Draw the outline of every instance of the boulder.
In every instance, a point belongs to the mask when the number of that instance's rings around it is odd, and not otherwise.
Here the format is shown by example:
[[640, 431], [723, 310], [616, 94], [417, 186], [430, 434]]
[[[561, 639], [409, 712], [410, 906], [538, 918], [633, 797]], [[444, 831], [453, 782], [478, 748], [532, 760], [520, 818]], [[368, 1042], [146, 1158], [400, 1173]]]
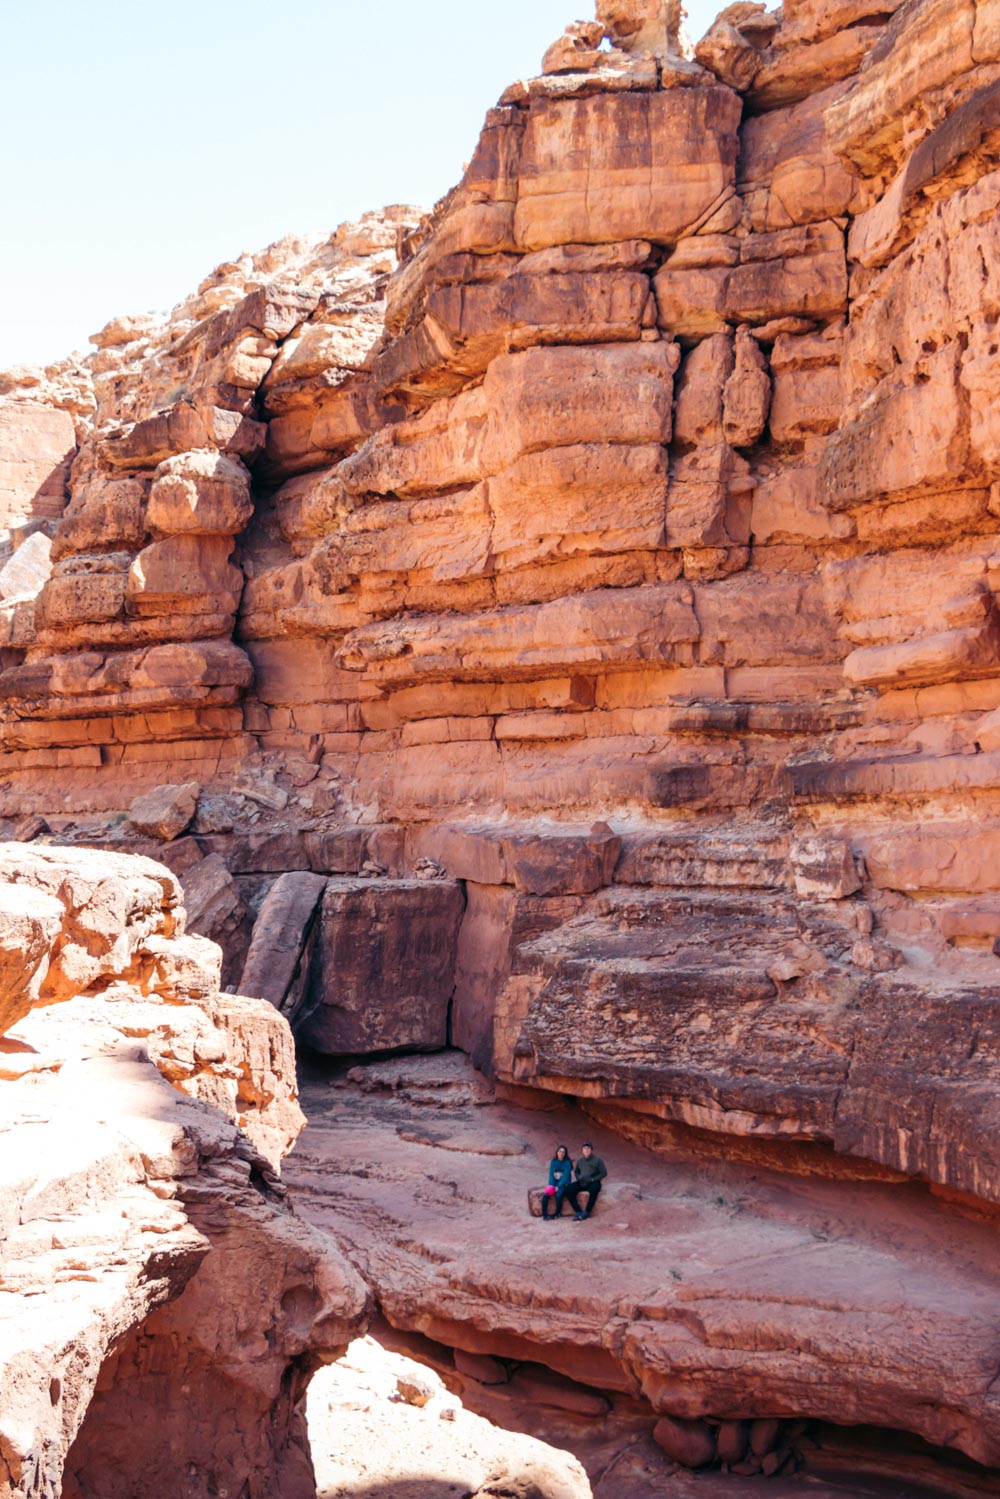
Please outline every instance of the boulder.
[[51, 560], [52, 544], [50, 539], [43, 531], [36, 531], [25, 539], [12, 556], [0, 569], [0, 595], [4, 598], [37, 595], [51, 574]]
[[191, 782], [180, 785], [166, 785], [160, 786], [134, 799], [129, 808], [129, 822], [138, 832], [169, 842], [185, 831], [195, 816], [200, 790], [198, 783]]
[[455, 982], [456, 947], [464, 900], [460, 884], [450, 880], [333, 879], [328, 882], [323, 896], [312, 969], [304, 1010], [295, 1027], [300, 1041], [320, 1052], [349, 1055], [395, 1049], [426, 1050], [443, 1046], [447, 1041], [448, 1013]]
[[597, 0], [597, 19], [616, 46], [629, 51], [650, 51], [656, 54], [665, 54], [677, 44], [680, 19], [677, 7], [669, 0]]
[[686, 1420], [663, 1415], [653, 1428], [653, 1438], [668, 1456], [685, 1467], [695, 1469], [706, 1466], [712, 1462], [716, 1454], [716, 1445], [713, 1432], [705, 1422]]
[[186, 452], [164, 460], [154, 472], [146, 509], [146, 523], [154, 533], [171, 534], [225, 535], [236, 534], [244, 528], [252, 513], [248, 473], [240, 460], [210, 449]]
[[457, 1347], [454, 1352], [454, 1362], [456, 1370], [465, 1377], [486, 1385], [494, 1385], [507, 1383], [510, 1377], [510, 1369], [497, 1359], [488, 1355], [473, 1353]]
[[732, 1465], [741, 1461], [745, 1458], [750, 1446], [750, 1436], [751, 1424], [745, 1421], [730, 1421], [721, 1422], [716, 1433], [716, 1454], [720, 1462]]
[[411, 1375], [397, 1377], [396, 1386], [397, 1398], [406, 1404], [419, 1409], [425, 1407], [435, 1396], [438, 1392], [438, 1388], [435, 1382]]
[[764, 62], [762, 52], [779, 26], [778, 18], [768, 13], [764, 5], [739, 0], [723, 10], [695, 48], [695, 58], [722, 82], [740, 91], [749, 90]]
[[315, 913], [326, 884], [325, 876], [302, 871], [295, 871], [278, 876], [264, 898], [257, 916], [238, 988], [240, 993], [265, 999], [293, 1020], [302, 999], [312, 950], [311, 938]]

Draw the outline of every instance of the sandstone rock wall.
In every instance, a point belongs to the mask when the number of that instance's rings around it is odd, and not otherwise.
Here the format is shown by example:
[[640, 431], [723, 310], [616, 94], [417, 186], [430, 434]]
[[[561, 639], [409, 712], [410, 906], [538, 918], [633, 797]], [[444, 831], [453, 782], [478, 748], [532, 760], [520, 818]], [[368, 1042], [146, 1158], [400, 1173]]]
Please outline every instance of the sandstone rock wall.
[[[322, 374], [335, 387], [361, 359], [380, 321], [380, 286], [394, 265], [397, 236], [416, 214], [401, 208], [341, 229], [327, 241], [287, 240], [263, 253], [221, 266], [168, 318], [119, 318], [94, 337], [99, 351], [85, 362], [93, 412], [74, 450], [68, 501], [34, 471], [48, 457], [25, 422], [68, 420], [58, 371], [15, 372], [19, 383], [0, 401], [24, 514], [56, 517], [48, 565], [19, 593], [0, 586], [6, 673], [2, 696], [4, 762], [30, 800], [53, 811], [52, 771], [58, 771], [69, 806], [120, 805], [122, 785], [154, 785], [181, 761], [202, 778], [233, 773], [250, 748], [239, 700], [252, 681], [251, 663], [232, 637], [245, 574], [233, 558], [237, 537], [253, 514], [248, 467], [263, 449], [267, 427], [259, 419], [259, 391], [271, 374], [287, 395], [318, 355], [307, 353], [310, 342], [323, 349]], [[50, 395], [48, 405], [25, 399], [37, 392]]]
[[[748, 1135], [828, 1142], [977, 1195], [994, 1196], [992, 1036], [1000, 887], [994, 859], [1000, 628], [994, 616], [1000, 449], [993, 450], [994, 117], [997, 66], [988, 6], [728, 11], [686, 58], [671, 8], [613, 7], [559, 42], [538, 79], [513, 85], [491, 113], [462, 182], [424, 222], [401, 209], [346, 228], [320, 246], [298, 240], [221, 268], [162, 323], [123, 319], [102, 333], [90, 367], [98, 407], [73, 464], [72, 499], [54, 534], [50, 576], [7, 611], [7, 648], [19, 656], [0, 676], [8, 812], [105, 813], [76, 836], [110, 842], [126, 832], [108, 816], [183, 762], [185, 777], [205, 787], [186, 845], [168, 856], [233, 943], [235, 983], [252, 923], [274, 875], [412, 876], [420, 859], [465, 885], [465, 917], [452, 955], [452, 1032], [485, 1065], [520, 1083], [627, 1099], [659, 1116]], [[610, 1024], [629, 972], [643, 963], [645, 990], [628, 977], [650, 1055]], [[699, 1035], [708, 989], [732, 1019]], [[934, 1059], [913, 1097], [907, 1063], [915, 1046]], [[900, 1074], [870, 1074], [865, 1057], [899, 1054]], [[385, 885], [377, 905], [405, 924], [405, 901]], [[323, 1003], [322, 943], [306, 1010]], [[588, 974], [588, 1013], [577, 1013], [580, 974]]]
[[270, 1004], [219, 993], [220, 953], [211, 943], [185, 934], [179, 884], [161, 865], [109, 853], [0, 845], [3, 959], [0, 1052], [0, 1274], [3, 1284], [0, 1311], [0, 1493], [7, 1499], [176, 1492], [181, 1481], [191, 1494], [315, 1494], [302, 1414], [305, 1385], [317, 1361], [337, 1354], [365, 1321], [368, 1292], [328, 1240], [291, 1215], [285, 1204], [279, 1164], [301, 1128], [290, 1031]]
[[[928, 1211], [994, 1217], [1000, 1197], [1000, 801], [1000, 440], [997, 436], [1000, 27], [988, 0], [795, 0], [778, 13], [731, 5], [689, 55], [676, 5], [615, 0], [552, 46], [540, 77], [514, 83], [490, 112], [462, 181], [426, 218], [394, 209], [317, 244], [289, 241], [220, 269], [167, 321], [117, 320], [87, 363], [97, 410], [80, 428], [64, 514], [46, 511], [52, 555], [2, 607], [0, 811], [13, 833], [149, 851], [157, 846], [124, 816], [139, 791], [195, 786], [195, 812], [163, 848], [202, 930], [226, 942], [226, 984], [247, 982], [294, 1018], [303, 1038], [336, 1054], [456, 1044], [522, 1101], [567, 1096], [662, 1157], [687, 1148], [800, 1177], [911, 1183]], [[995, 1466], [995, 1436], [983, 1415], [926, 1431]], [[656, 1387], [661, 1411], [686, 1416], [677, 1390]], [[18, 516], [45, 510], [36, 474]]]

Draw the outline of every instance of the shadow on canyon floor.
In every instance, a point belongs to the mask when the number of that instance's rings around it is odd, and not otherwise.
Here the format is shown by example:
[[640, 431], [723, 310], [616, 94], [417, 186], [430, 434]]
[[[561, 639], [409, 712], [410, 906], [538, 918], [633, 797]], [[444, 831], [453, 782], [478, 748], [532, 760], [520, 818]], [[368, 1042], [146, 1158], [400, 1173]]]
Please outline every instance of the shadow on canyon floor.
[[[614, 1472], [594, 1486], [595, 1499], [940, 1499], [942, 1491], [901, 1481], [871, 1477], [837, 1478], [805, 1473], [789, 1478], [746, 1478], [713, 1470], [702, 1473], [663, 1473], [645, 1486], [637, 1482], [633, 1471], [625, 1481], [617, 1481]], [[335, 1485], [319, 1485], [317, 1499], [378, 1499], [491, 1499], [551, 1499], [551, 1493], [528, 1479], [515, 1478], [489, 1482], [474, 1492], [444, 1471], [438, 1475], [399, 1475], [382, 1483], [348, 1489]]]

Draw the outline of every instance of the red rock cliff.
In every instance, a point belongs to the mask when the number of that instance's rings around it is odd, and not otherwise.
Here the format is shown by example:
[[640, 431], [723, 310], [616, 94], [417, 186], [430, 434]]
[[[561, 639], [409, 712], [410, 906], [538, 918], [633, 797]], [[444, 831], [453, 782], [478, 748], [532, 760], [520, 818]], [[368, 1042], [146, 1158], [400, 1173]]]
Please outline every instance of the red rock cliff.
[[[662, 1152], [686, 1146], [794, 1173], [916, 1179], [964, 1211], [993, 1214], [1000, 1199], [1000, 615], [1000, 354], [1000, 19], [988, 0], [797, 0], [772, 15], [753, 3], [729, 6], [689, 58], [671, 4], [605, 1], [547, 52], [542, 76], [513, 85], [491, 112], [463, 180], [426, 219], [395, 209], [315, 245], [291, 241], [218, 270], [166, 323], [113, 322], [88, 363], [97, 412], [81, 434], [60, 519], [66, 414], [81, 398], [21, 383], [3, 408], [46, 456], [17, 468], [9, 514], [52, 545], [34, 575], [3, 583], [2, 806], [10, 820], [40, 815], [70, 840], [149, 847], [123, 815], [139, 791], [193, 782], [167, 851], [203, 924], [226, 940], [230, 975], [286, 1009], [312, 1045], [338, 1053], [456, 1044], [503, 1083], [581, 1098], [598, 1117]], [[953, 1429], [910, 1413], [901, 1423], [1000, 1466], [995, 1394]]]

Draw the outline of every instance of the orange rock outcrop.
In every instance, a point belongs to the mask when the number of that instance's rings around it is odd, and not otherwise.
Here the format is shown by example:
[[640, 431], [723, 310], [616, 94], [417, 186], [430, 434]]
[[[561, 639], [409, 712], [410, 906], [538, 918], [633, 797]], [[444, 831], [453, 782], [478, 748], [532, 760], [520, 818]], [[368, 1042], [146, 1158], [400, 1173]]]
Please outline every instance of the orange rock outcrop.
[[[456, 1045], [515, 1102], [575, 1102], [667, 1165], [680, 1154], [783, 1174], [807, 1198], [821, 1177], [848, 1239], [858, 1179], [878, 1181], [879, 1213], [906, 1199], [906, 1263], [925, 1223], [933, 1243], [995, 1229], [1000, 1192], [1000, 429], [995, 410], [1000, 383], [1000, 24], [988, 0], [808, 0], [728, 6], [692, 53], [666, 0], [604, 0], [490, 111], [462, 181], [425, 217], [402, 207], [220, 267], [169, 319], [116, 319], [83, 364], [5, 377], [0, 414], [0, 497], [11, 553], [0, 573], [0, 811], [9, 834], [160, 854], [181, 879], [193, 927], [224, 943], [224, 983], [268, 997], [310, 1043], [335, 1055]], [[908, 1390], [862, 1382], [833, 1336], [816, 1353], [814, 1414], [893, 1425], [1000, 1469], [995, 1367], [974, 1363], [955, 1419], [940, 1344]], [[812, 1397], [785, 1392], [774, 1360], [750, 1392], [706, 1381], [698, 1401], [670, 1380], [657, 1336], [606, 1359], [609, 1323], [590, 1320], [579, 1338], [666, 1419], [808, 1419]], [[450, 1336], [462, 1348], [461, 1319], [496, 1318], [466, 1287], [451, 1287]], [[430, 1302], [399, 1290], [397, 1261], [384, 1278], [411, 1332], [431, 1317]], [[976, 1293], [944, 1254], [941, 1275], [963, 1317]], [[46, 911], [10, 913], [15, 929], [44, 947]], [[719, 1309], [697, 1334], [712, 1349], [735, 1336]], [[19, 975], [12, 1005], [30, 1004], [33, 978]]]
[[280, 1178], [280, 1162], [301, 1129], [291, 1032], [268, 1003], [220, 992], [219, 948], [185, 932], [180, 887], [168, 870], [150, 861], [90, 850], [64, 850], [0, 844], [0, 1247], [0, 1494], [7, 1496], [129, 1496], [185, 1484], [192, 1493], [315, 1494], [302, 1405], [308, 1380], [319, 1359], [336, 1357], [365, 1322], [368, 1291], [328, 1239], [291, 1215]]

